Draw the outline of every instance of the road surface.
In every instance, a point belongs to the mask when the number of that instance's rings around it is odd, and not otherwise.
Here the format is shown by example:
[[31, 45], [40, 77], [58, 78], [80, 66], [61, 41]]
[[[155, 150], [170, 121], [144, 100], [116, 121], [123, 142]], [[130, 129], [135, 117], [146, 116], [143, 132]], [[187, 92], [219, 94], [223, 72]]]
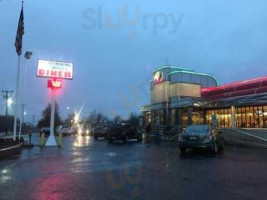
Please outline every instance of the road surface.
[[[267, 195], [267, 150], [226, 146], [223, 154], [214, 155], [208, 151], [191, 151], [185, 156], [181, 156], [177, 144], [164, 142], [159, 145], [133, 142], [126, 144], [121, 143], [109, 144], [104, 140], [95, 141], [92, 137], [73, 137], [63, 137], [63, 148], [51, 147], [41, 148], [37, 146], [31, 149], [24, 149], [21, 155], [4, 160], [0, 160], [0, 200], [8, 199], [33, 200], [83, 200], [92, 199], [96, 200], [121, 199], [154, 199], [158, 200], [179, 199], [193, 200], [197, 199], [224, 200], [236, 199], [244, 200], [265, 199]], [[34, 141], [38, 142], [39, 138], [35, 136]]]

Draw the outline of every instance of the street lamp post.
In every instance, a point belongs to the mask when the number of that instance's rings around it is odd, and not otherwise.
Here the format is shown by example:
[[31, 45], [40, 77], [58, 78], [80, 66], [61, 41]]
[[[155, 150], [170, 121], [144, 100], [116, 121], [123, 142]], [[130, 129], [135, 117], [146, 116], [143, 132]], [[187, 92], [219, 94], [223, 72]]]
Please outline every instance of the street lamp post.
[[24, 94], [25, 80], [27, 79], [25, 79], [27, 67], [27, 60], [29, 60], [31, 58], [32, 54], [32, 52], [27, 51], [24, 56], [25, 60], [24, 65], [24, 70], [22, 78], [22, 84], [21, 99], [21, 117], [19, 131], [19, 139], [21, 138], [22, 126], [24, 122], [24, 105], [25, 107], [24, 100]]
[[21, 104], [22, 108], [21, 117], [19, 129], [19, 140], [21, 138], [21, 134], [24, 121], [24, 110], [25, 104]]

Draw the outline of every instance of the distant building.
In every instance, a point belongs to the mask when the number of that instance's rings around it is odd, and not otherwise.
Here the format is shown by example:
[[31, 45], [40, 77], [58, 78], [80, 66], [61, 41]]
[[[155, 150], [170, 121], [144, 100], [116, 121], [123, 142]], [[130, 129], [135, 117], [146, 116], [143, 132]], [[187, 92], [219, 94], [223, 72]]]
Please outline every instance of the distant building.
[[145, 124], [151, 123], [152, 125], [165, 126], [175, 126], [186, 127], [192, 124], [212, 124], [215, 120], [218, 127], [239, 127], [260, 128], [267, 127], [267, 76], [233, 83], [224, 85], [219, 85], [215, 77], [209, 74], [194, 72], [193, 69], [169, 66], [163, 66], [156, 69], [153, 73], [153, 79], [150, 83], [150, 104], [141, 107]]

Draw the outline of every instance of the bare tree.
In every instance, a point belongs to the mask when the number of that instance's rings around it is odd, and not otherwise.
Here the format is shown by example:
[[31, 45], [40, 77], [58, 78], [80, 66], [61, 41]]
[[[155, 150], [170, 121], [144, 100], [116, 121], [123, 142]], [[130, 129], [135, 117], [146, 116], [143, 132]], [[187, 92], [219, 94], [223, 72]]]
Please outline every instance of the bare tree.
[[[46, 127], [50, 126], [51, 107], [51, 103], [50, 105], [49, 103], [43, 111], [42, 114], [43, 118], [38, 121], [37, 127], [41, 128], [42, 127]], [[55, 127], [60, 126], [58, 125], [62, 124], [62, 121], [59, 114], [59, 107], [57, 102], [56, 101], [55, 112]]]
[[116, 115], [112, 121], [113, 121], [113, 123], [117, 124], [122, 122], [123, 120], [121, 116], [117, 115]]
[[141, 117], [137, 114], [132, 112], [133, 113], [130, 113], [128, 118], [127, 121], [128, 123], [134, 126], [138, 126], [139, 124], [139, 117]]

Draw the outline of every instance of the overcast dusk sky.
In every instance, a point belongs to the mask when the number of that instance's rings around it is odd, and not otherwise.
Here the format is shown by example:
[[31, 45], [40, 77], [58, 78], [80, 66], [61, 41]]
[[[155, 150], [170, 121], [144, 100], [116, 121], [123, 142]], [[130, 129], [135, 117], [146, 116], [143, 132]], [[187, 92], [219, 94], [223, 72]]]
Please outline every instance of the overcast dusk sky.
[[[74, 79], [70, 81], [65, 81], [61, 93], [57, 96], [62, 117], [83, 106], [83, 111], [82, 115], [86, 116], [91, 110], [96, 109], [110, 116], [119, 114], [125, 117], [130, 111], [138, 112], [141, 105], [149, 103], [149, 82], [153, 70], [157, 67], [165, 64], [193, 68], [198, 72], [213, 74], [221, 84], [266, 75], [267, 57], [267, 0], [261, 0], [254, 1], [248, 0], [175, 0], [155, 1], [137, 0], [132, 1], [84, 0], [25, 0], [24, 7], [25, 33], [23, 39], [23, 55], [26, 50], [33, 52], [33, 58], [27, 62], [25, 101], [28, 121], [34, 115], [39, 118], [42, 111], [49, 101], [49, 93], [46, 87], [46, 79], [36, 78], [37, 59], [47, 59], [74, 62]], [[15, 51], [14, 43], [21, 6], [21, 1], [15, 0], [0, 0], [0, 66], [1, 72], [0, 89], [15, 89], [15, 84], [17, 65], [17, 55]], [[1, 108], [0, 112], [4, 115], [5, 109], [4, 98], [0, 102]], [[22, 59], [22, 67], [25, 61]], [[69, 111], [65, 108], [69, 106]]]

